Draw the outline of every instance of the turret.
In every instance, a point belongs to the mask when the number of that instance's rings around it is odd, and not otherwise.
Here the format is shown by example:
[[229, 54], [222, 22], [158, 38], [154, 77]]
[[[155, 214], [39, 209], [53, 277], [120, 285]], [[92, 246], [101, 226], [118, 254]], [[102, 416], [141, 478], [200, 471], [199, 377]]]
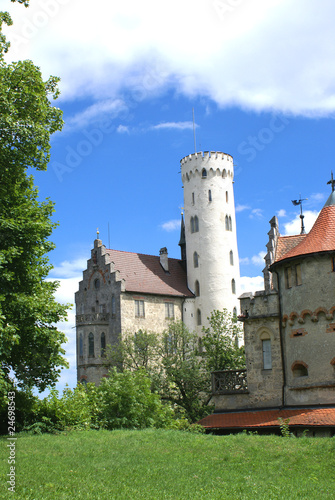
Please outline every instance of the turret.
[[194, 325], [200, 334], [203, 325], [207, 325], [207, 318], [213, 310], [226, 308], [231, 313], [237, 313], [238, 303], [239, 271], [233, 186], [233, 156], [220, 152], [205, 152], [189, 155], [181, 160], [181, 169], [184, 192], [185, 227], [186, 252], [188, 288], [196, 294], [195, 305]]

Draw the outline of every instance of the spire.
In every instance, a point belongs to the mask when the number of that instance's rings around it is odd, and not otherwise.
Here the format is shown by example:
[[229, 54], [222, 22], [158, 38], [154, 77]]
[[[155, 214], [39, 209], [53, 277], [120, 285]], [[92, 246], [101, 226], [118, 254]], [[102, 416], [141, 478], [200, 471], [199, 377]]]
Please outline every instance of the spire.
[[306, 201], [308, 199], [301, 199], [301, 193], [300, 195], [300, 199], [298, 200], [291, 200], [294, 206], [296, 206], [300, 205], [300, 211], [301, 227], [301, 231], [300, 233], [301, 235], [306, 234], [304, 223], [304, 216], [302, 210], [302, 201]]
[[324, 206], [324, 207], [329, 206], [335, 205], [335, 181], [333, 177], [333, 172], [331, 172], [331, 180], [327, 182], [327, 184], [331, 184], [332, 190], [332, 191]]

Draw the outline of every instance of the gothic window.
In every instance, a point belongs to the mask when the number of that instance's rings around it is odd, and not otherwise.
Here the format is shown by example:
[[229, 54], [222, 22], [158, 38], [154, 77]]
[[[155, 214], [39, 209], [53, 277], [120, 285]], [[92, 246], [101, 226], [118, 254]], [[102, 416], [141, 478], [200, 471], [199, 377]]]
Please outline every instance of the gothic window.
[[200, 285], [198, 280], [196, 280], [195, 285], [195, 294], [197, 297], [200, 296]]
[[195, 232], [194, 227], [195, 227], [194, 224], [194, 217], [191, 217], [190, 221], [191, 233], [194, 233]]
[[83, 337], [82, 333], [80, 333], [79, 338], [79, 356], [82, 357], [83, 357]]
[[228, 192], [227, 190], [225, 194], [226, 198], [226, 202], [228, 203]]
[[205, 178], [207, 178], [207, 172], [205, 168], [202, 170], [202, 176], [203, 180]]
[[106, 355], [106, 337], [104, 332], [102, 332], [101, 335], [101, 357], [105, 357]]
[[231, 250], [229, 254], [230, 264], [230, 265], [234, 265], [233, 251]]
[[231, 283], [232, 293], [235, 294], [236, 294], [236, 284], [234, 279], [232, 279]]
[[95, 289], [97, 289], [97, 291], [100, 287], [100, 281], [97, 277], [97, 279], [95, 279], [94, 284]]
[[271, 348], [271, 339], [263, 339], [262, 342], [263, 362], [263, 369], [265, 370], [272, 369], [272, 365]]
[[232, 219], [230, 215], [229, 218], [229, 231], [232, 231]]
[[294, 379], [295, 378], [304, 376], [308, 376], [308, 366], [305, 362], [301, 361], [295, 361], [292, 366], [292, 371]]
[[225, 220], [225, 230], [227, 230], [228, 232], [229, 228], [229, 222], [228, 215], [226, 215]]
[[88, 338], [88, 356], [90, 357], [94, 357], [94, 336], [92, 332], [90, 332]]
[[135, 300], [135, 317], [145, 317], [144, 305], [144, 301], [142, 300]]
[[197, 252], [194, 252], [193, 257], [194, 268], [197, 268], [199, 265], [198, 259], [198, 255]]
[[226, 168], [225, 170], [224, 168], [222, 175], [223, 178], [226, 178], [227, 176]]
[[165, 305], [165, 318], [168, 319], [174, 319], [174, 304], [172, 303], [166, 302]]
[[198, 232], [199, 230], [199, 220], [197, 216], [195, 216], [194, 219], [194, 232]]
[[208, 198], [209, 202], [212, 202], [212, 193], [210, 189], [208, 192]]
[[201, 325], [202, 324], [201, 317], [201, 310], [199, 309], [197, 309], [197, 325]]

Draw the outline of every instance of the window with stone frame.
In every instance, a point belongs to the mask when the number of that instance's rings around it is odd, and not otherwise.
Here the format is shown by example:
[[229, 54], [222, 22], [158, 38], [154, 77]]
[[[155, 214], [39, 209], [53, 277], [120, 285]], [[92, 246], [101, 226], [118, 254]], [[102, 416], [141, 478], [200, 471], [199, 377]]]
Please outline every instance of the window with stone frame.
[[169, 302], [165, 302], [165, 318], [168, 319], [173, 319], [175, 318], [174, 307], [174, 303]]
[[263, 370], [271, 370], [272, 368], [272, 355], [271, 342], [271, 338], [269, 332], [265, 330], [261, 333], [260, 338], [262, 345], [262, 352]]
[[91, 331], [88, 336], [88, 357], [93, 357], [95, 356], [94, 349], [94, 335]]
[[106, 337], [104, 332], [102, 332], [101, 335], [101, 357], [105, 357], [106, 355]]
[[135, 317], [143, 317], [144, 319], [145, 315], [144, 300], [135, 300]]

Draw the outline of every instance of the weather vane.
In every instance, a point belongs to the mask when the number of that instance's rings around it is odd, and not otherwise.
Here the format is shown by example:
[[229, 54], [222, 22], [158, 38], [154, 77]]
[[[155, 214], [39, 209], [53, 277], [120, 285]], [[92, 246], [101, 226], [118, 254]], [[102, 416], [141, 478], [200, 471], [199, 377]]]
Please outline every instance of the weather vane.
[[294, 206], [296, 206], [300, 205], [300, 210], [301, 228], [301, 233], [299, 234], [306, 234], [306, 233], [304, 225], [304, 216], [302, 210], [302, 202], [307, 200], [309, 199], [301, 199], [301, 193], [300, 195], [300, 199], [298, 200], [291, 200]]

